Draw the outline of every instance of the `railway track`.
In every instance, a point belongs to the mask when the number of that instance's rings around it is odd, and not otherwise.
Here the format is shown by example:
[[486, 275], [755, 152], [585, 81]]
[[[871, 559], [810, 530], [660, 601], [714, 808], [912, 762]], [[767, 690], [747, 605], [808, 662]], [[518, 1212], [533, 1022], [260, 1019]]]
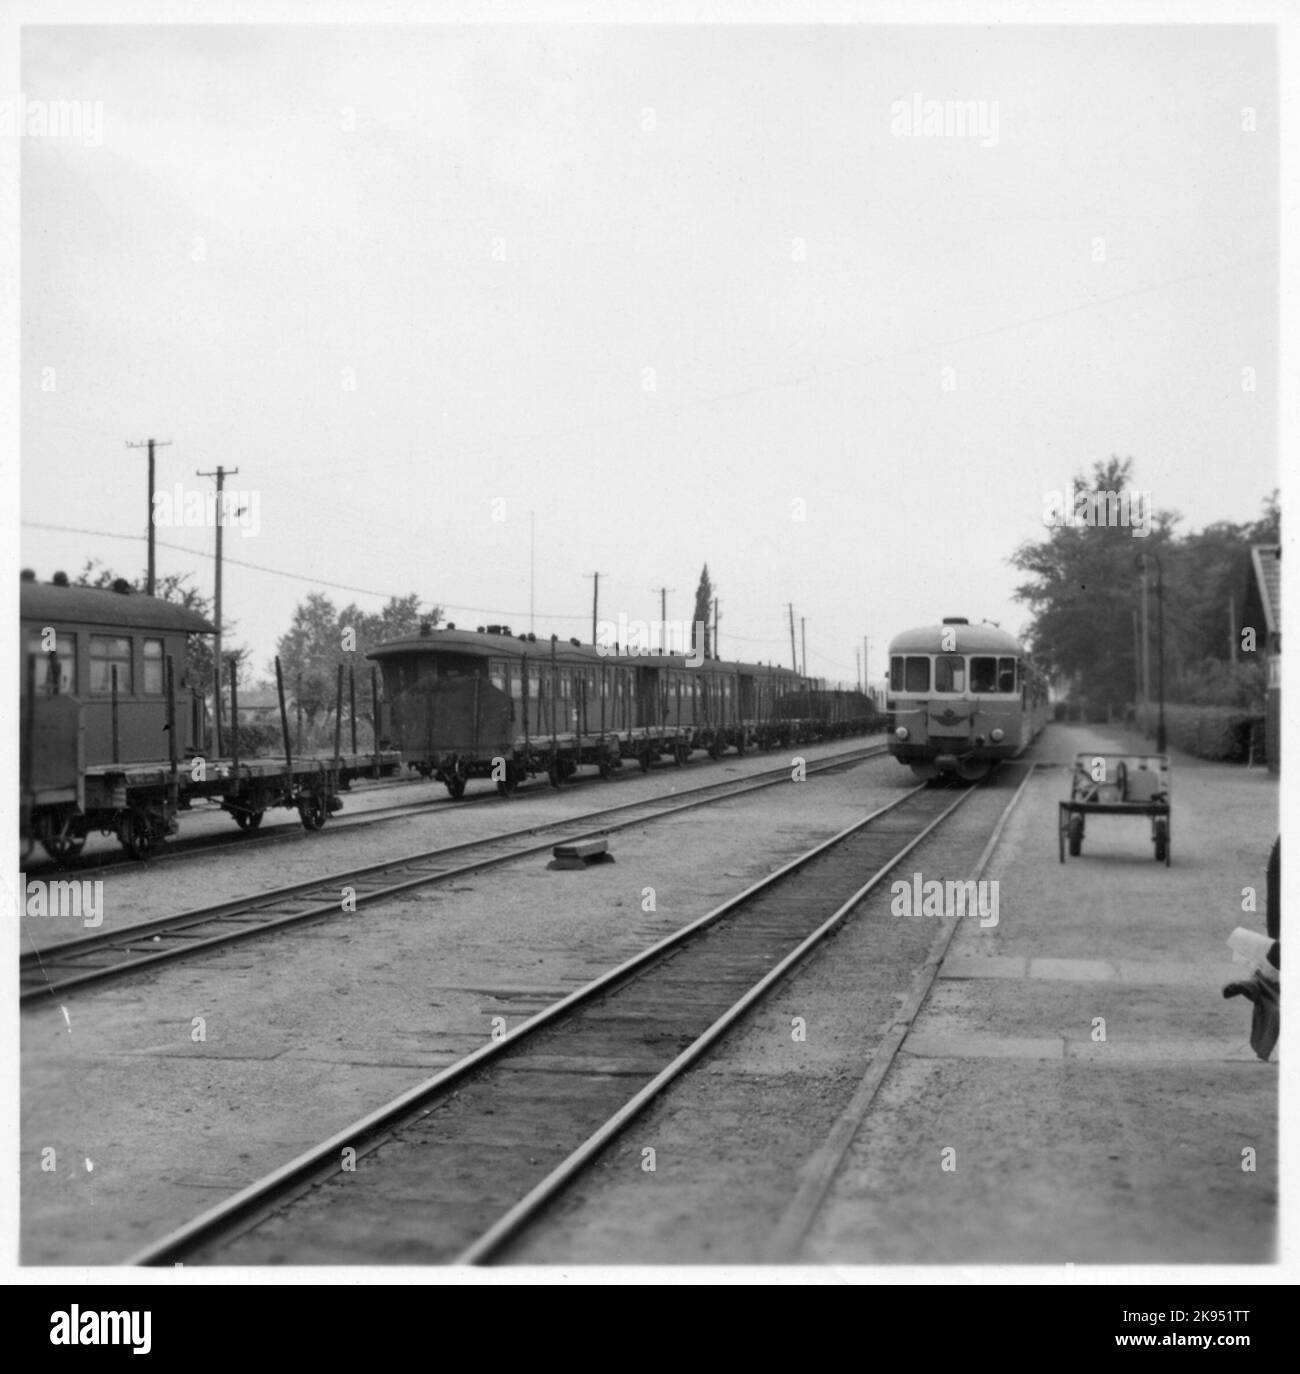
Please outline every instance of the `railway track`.
[[[484, 839], [446, 846], [217, 904], [31, 950], [20, 956], [20, 1001], [25, 1007], [60, 996], [68, 991], [147, 970], [305, 922], [340, 916], [415, 888], [441, 883], [549, 850], [559, 835], [574, 840], [592, 838], [789, 781], [790, 769], [788, 765], [741, 779], [726, 779], [666, 796], [643, 798], [576, 817], [555, 820]], [[885, 753], [886, 746], [877, 744], [806, 764], [808, 776], [839, 770]]]
[[903, 858], [979, 791], [973, 788], [958, 793], [921, 786], [809, 850], [676, 933], [617, 967], [134, 1256], [133, 1264], [481, 1263], [490, 1259], [655, 1098], [833, 932]]

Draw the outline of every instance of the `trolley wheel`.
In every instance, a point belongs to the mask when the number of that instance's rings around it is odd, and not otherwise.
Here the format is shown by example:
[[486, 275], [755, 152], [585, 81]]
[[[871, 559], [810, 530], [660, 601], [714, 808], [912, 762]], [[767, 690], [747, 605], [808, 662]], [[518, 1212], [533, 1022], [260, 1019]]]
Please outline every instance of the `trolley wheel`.
[[1162, 818], [1157, 818], [1153, 824], [1153, 833], [1156, 861], [1169, 865], [1169, 842], [1168, 823]]
[[257, 831], [260, 827], [264, 817], [264, 810], [241, 810], [233, 812], [236, 823], [242, 831]]
[[324, 826], [327, 816], [327, 810], [321, 798], [314, 794], [310, 795], [299, 800], [298, 809], [303, 828], [309, 831], [318, 831]]
[[1070, 817], [1067, 835], [1069, 852], [1072, 857], [1076, 857], [1080, 855], [1084, 831], [1084, 822], [1082, 816], [1076, 814]]
[[449, 795], [454, 799], [459, 799], [464, 795], [466, 784], [466, 779], [458, 773], [454, 773], [444, 781]]

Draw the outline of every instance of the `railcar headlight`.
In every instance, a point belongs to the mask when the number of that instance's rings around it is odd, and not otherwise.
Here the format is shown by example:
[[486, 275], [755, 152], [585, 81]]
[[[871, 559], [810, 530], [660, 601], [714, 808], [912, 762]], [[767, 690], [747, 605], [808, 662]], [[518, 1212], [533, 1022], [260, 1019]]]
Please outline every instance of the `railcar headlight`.
[[897, 726], [894, 732], [897, 739], [904, 741], [909, 738], [909, 732], [907, 728], [903, 726]]
[[994, 728], [991, 733], [991, 738], [994, 743], [1000, 743], [1004, 738], [1004, 731], [1000, 728]]

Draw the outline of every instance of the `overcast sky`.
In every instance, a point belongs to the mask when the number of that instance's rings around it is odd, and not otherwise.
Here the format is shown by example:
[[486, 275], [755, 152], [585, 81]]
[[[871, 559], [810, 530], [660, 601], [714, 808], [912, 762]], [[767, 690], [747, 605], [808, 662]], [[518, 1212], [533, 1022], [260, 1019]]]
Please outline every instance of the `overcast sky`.
[[[1017, 630], [1027, 621], [1008, 559], [1022, 541], [1045, 537], [1044, 496], [1111, 455], [1133, 456], [1137, 485], [1193, 528], [1254, 518], [1277, 481], [1277, 86], [1272, 32], [1237, 28], [691, 27], [28, 27], [21, 48], [25, 98], [98, 101], [99, 133], [22, 140], [21, 559], [43, 578], [93, 557], [132, 577], [145, 568], [146, 459], [125, 441], [159, 437], [159, 489], [208, 487], [195, 471], [231, 467], [258, 529], [226, 533], [225, 614], [262, 675], [297, 602], [315, 588], [375, 610], [388, 595], [416, 592], [461, 625], [501, 621], [539, 633], [589, 636], [593, 571], [601, 572], [601, 618], [657, 616], [664, 585], [669, 619], [687, 617], [705, 560], [720, 598], [725, 656], [789, 662], [788, 602], [806, 619], [809, 672], [852, 681], [861, 636], [870, 636], [873, 679], [893, 633], [955, 613]], [[210, 592], [212, 529], [159, 529], [159, 573], [188, 572]], [[928, 136], [905, 127], [924, 101], [981, 102], [982, 129]], [[530, 511], [535, 515], [535, 589], [530, 589]]]

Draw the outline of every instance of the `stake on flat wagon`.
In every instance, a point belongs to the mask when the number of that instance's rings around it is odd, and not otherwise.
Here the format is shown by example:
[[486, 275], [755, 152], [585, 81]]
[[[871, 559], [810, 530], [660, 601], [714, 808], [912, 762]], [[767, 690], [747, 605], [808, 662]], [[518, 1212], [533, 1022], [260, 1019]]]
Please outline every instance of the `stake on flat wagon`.
[[169, 740], [169, 765], [168, 802], [169, 822], [175, 815], [179, 808], [178, 760], [179, 752], [176, 724], [177, 715], [176, 708], [174, 658], [169, 654], [165, 661], [167, 696], [167, 729]]
[[348, 669], [350, 710], [351, 750], [354, 757], [358, 752], [356, 705], [356, 689], [354, 664], [349, 663]]
[[371, 681], [372, 719], [372, 728], [374, 752], [374, 777], [379, 777], [380, 755], [380, 710], [377, 669], [373, 664], [370, 671]]
[[334, 761], [336, 767], [341, 766], [341, 712], [342, 706], [344, 670], [341, 661], [337, 666], [335, 723], [334, 742]]
[[119, 729], [118, 667], [114, 663], [111, 667], [111, 739], [112, 761], [115, 765], [120, 762]]
[[291, 792], [293, 787], [292, 776], [292, 756], [290, 744], [290, 737], [283, 683], [283, 677], [280, 659], [277, 655], [275, 659], [277, 692], [278, 698], [279, 710], [282, 726], [282, 734], [287, 771], [289, 776], [289, 785]]
[[231, 753], [232, 773], [237, 775], [239, 763], [239, 724], [237, 690], [237, 659], [232, 656], [230, 660], [229, 676], [231, 695]]

